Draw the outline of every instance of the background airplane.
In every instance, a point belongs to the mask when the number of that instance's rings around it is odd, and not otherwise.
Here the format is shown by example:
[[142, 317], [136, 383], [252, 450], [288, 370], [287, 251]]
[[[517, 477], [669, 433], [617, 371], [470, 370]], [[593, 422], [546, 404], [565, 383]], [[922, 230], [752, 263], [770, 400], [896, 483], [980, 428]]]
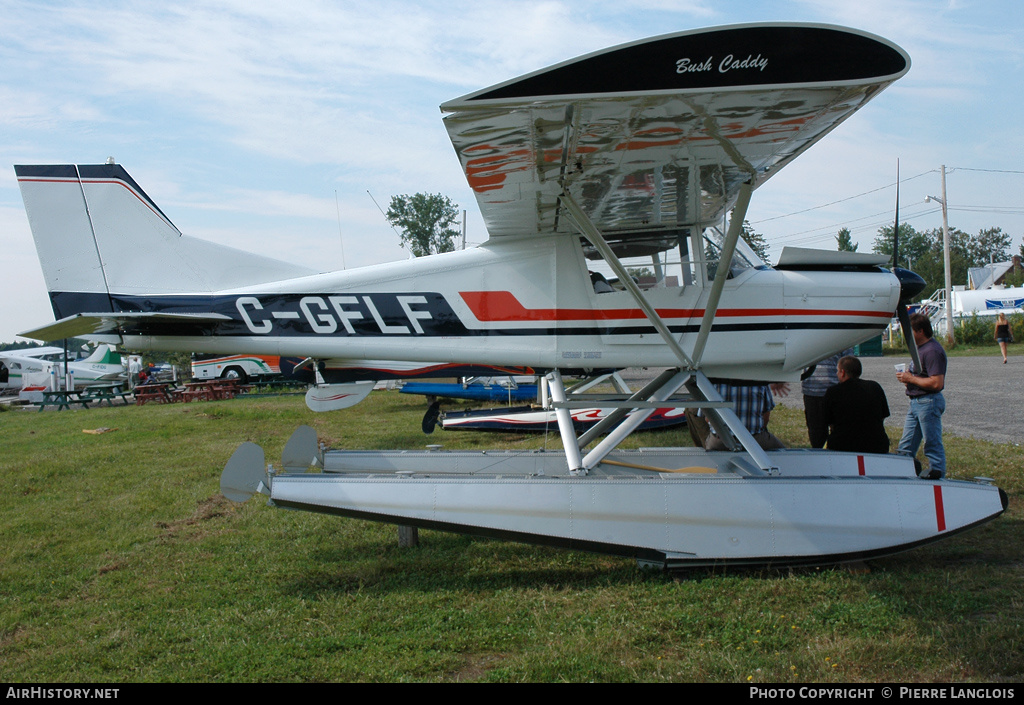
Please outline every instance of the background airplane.
[[[15, 390], [21, 389], [29, 378], [35, 384], [48, 384], [50, 368], [56, 370], [58, 378], [63, 382], [65, 371], [64, 350], [56, 347], [44, 347], [0, 352], [0, 388]], [[120, 354], [112, 345], [100, 345], [87, 356], [75, 357], [75, 351], [70, 351], [66, 369], [73, 373], [75, 386], [80, 387], [126, 381], [127, 376]]]

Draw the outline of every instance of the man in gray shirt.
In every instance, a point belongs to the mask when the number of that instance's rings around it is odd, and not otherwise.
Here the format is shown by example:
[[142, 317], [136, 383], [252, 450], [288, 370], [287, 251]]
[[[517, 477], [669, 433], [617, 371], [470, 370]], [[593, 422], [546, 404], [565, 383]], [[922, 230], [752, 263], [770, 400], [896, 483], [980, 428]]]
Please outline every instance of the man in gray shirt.
[[947, 365], [946, 355], [940, 344], [934, 340], [929, 318], [922, 314], [915, 314], [910, 317], [912, 331], [918, 348], [922, 369], [897, 373], [897, 379], [906, 386], [906, 392], [910, 402], [903, 433], [897, 452], [914, 457], [924, 439], [924, 456], [929, 460], [928, 473], [922, 472], [921, 477], [928, 479], [942, 479], [946, 472], [946, 462], [942, 437], [942, 417], [946, 404], [942, 394]]

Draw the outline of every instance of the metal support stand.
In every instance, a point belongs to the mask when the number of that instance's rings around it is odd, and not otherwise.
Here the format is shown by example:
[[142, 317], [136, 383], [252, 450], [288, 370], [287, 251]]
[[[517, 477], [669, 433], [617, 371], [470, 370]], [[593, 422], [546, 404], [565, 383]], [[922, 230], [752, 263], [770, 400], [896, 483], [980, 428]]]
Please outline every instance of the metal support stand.
[[[651, 407], [635, 410], [583, 459], [583, 466], [588, 469], [592, 468], [598, 464], [626, 438], [634, 431], [654, 412], [655, 408]], [[664, 402], [676, 392], [691, 376], [691, 372], [681, 372], [677, 370], [675, 374], [652, 395], [648, 401], [652, 403]]]
[[582, 465], [580, 449], [577, 440], [570, 410], [564, 405], [567, 401], [564, 387], [560, 371], [555, 369], [546, 376], [556, 416], [569, 470], [574, 474], [586, 474], [586, 470]]
[[398, 525], [398, 543], [400, 548], [406, 548], [415, 547], [419, 545], [418, 531], [417, 527]]

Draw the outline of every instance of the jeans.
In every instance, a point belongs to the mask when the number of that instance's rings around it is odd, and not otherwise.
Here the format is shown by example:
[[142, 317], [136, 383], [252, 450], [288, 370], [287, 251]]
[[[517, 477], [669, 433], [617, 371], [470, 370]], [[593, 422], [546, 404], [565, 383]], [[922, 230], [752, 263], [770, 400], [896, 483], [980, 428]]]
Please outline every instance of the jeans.
[[942, 439], [942, 417], [946, 404], [943, 396], [941, 392], [910, 399], [910, 405], [905, 422], [904, 431], [896, 452], [914, 457], [924, 438], [924, 454], [929, 462], [930, 474], [944, 477], [946, 473], [945, 455]]

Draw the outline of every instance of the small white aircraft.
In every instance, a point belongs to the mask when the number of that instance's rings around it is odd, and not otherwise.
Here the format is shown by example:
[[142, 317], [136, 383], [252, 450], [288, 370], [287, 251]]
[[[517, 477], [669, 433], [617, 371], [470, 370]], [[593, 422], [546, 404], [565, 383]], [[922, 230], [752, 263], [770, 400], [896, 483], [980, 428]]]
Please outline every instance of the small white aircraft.
[[23, 377], [25, 373], [38, 373], [43, 371], [47, 361], [63, 359], [64, 352], [62, 348], [45, 346], [43, 347], [27, 348], [0, 352], [0, 389], [20, 389], [23, 385]]
[[[51, 368], [55, 368], [59, 378], [63, 379], [65, 368], [63, 349], [54, 347], [44, 347], [0, 352], [0, 388], [21, 389], [28, 378], [34, 378], [38, 381], [47, 376]], [[66, 368], [73, 373], [76, 387], [80, 387], [124, 381], [126, 376], [120, 355], [112, 345], [98, 345], [93, 352], [84, 358], [77, 358], [72, 350]]]
[[[322, 361], [369, 359], [533, 367], [547, 374], [564, 450], [559, 452], [322, 452], [312, 428], [299, 429], [286, 449], [283, 472], [267, 471], [259, 445], [241, 445], [221, 476], [224, 495], [239, 501], [261, 491], [277, 506], [627, 555], [664, 564], [822, 564], [888, 554], [942, 538], [997, 517], [1007, 507], [1007, 496], [989, 481], [919, 480], [910, 457], [803, 450], [764, 452], [708, 379], [794, 381], [805, 367], [881, 332], [906, 297], [915, 275], [883, 269], [885, 258], [867, 254], [785, 249], [775, 267], [767, 266], [743, 245], [740, 234], [752, 191], [909, 70], [909, 56], [895, 44], [861, 31], [809, 24], [753, 24], [671, 34], [607, 49], [443, 103], [445, 124], [486, 222], [491, 239], [475, 249], [324, 275], [184, 236], [119, 164], [15, 167], [58, 322], [30, 333], [34, 337], [103, 336], [133, 349], [309, 356]], [[731, 450], [716, 453], [693, 448], [622, 450], [617, 447], [655, 408], [700, 407]], [[571, 368], [615, 369], [640, 365], [669, 369], [627, 399], [566, 400], [561, 371]], [[615, 410], [578, 438], [569, 412], [578, 404]], [[659, 285], [642, 291], [625, 268], [635, 257], [654, 270]], [[593, 263], [602, 262], [625, 290], [592, 281]]]

